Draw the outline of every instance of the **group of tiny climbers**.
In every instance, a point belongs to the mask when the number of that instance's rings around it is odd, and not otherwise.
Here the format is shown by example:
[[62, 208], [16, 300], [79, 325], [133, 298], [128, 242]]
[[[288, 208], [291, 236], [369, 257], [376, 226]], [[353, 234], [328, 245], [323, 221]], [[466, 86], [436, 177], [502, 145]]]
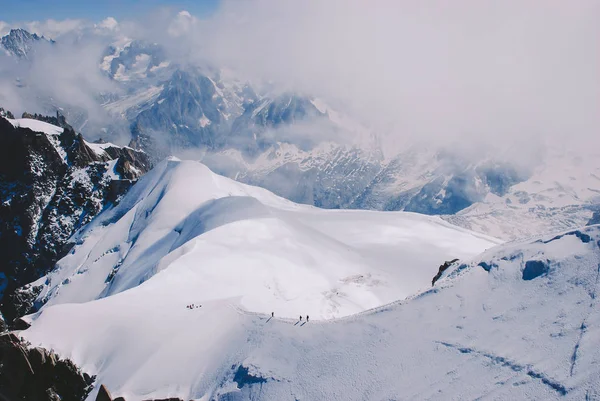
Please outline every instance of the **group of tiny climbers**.
[[192, 309], [199, 308], [203, 305], [188, 304], [190, 305], [186, 305], [187, 310], [188, 309]]
[[[310, 321], [309, 320], [309, 315], [306, 315], [306, 322]], [[303, 318], [301, 314], [299, 317], [299, 321], [301, 322]], [[271, 317], [272, 319], [274, 316], [274, 312], [272, 312]]]

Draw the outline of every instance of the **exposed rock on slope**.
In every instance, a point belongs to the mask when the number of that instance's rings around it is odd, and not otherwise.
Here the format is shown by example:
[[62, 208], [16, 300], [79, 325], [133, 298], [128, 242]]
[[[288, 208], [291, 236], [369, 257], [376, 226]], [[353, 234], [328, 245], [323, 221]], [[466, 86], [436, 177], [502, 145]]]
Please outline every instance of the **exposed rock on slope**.
[[60, 359], [54, 352], [41, 348], [30, 348], [13, 333], [0, 335], [0, 400], [44, 401], [83, 401], [91, 390], [95, 378], [81, 372], [69, 359]]
[[117, 201], [136, 179], [151, 167], [145, 153], [108, 144], [89, 144], [60, 117], [45, 117], [27, 115], [38, 119], [25, 118], [16, 120], [0, 118], [0, 252], [3, 257], [0, 261], [0, 298], [4, 315], [8, 322], [31, 310], [31, 301], [36, 292], [35, 288], [14, 292], [20, 287], [36, 279], [54, 267], [54, 263], [68, 252], [70, 246], [66, 243], [72, 234], [87, 223], [108, 205]]
[[435, 284], [435, 283], [450, 266], [458, 261], [458, 259], [452, 259], [454, 260], [444, 262], [439, 268], [437, 274], [433, 277], [432, 282], [432, 286], [436, 285]]

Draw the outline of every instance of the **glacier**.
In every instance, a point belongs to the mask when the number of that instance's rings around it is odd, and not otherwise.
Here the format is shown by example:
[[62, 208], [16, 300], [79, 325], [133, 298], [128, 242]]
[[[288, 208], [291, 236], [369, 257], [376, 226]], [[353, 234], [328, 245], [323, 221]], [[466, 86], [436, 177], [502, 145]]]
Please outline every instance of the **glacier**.
[[[32, 326], [19, 334], [31, 343], [55, 350], [97, 377], [97, 387], [87, 398], [93, 401], [100, 384], [128, 400], [174, 397], [197, 400], [400, 399], [592, 399], [600, 394], [599, 346], [600, 319], [596, 299], [600, 268], [600, 225], [556, 235], [507, 244], [451, 225], [438, 218], [404, 212], [330, 211], [293, 203], [263, 189], [245, 185], [216, 175], [199, 162], [168, 159], [142, 178], [115, 208], [104, 212], [75, 236], [76, 246], [42, 282], [46, 306], [26, 318]], [[441, 262], [456, 256], [462, 260], [448, 268], [433, 288], [428, 284]]]

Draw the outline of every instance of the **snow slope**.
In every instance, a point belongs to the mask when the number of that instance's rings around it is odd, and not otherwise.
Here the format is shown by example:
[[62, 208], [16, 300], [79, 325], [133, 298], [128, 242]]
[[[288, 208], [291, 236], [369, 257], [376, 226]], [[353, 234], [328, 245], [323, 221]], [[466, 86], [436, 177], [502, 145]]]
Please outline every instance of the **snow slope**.
[[35, 132], [42, 132], [49, 135], [57, 135], [61, 134], [64, 130], [63, 128], [41, 121], [34, 119], [25, 118], [17, 119], [12, 119], [6, 118], [14, 127], [19, 128], [26, 128], [30, 129]]
[[326, 319], [349, 315], [407, 296], [428, 285], [442, 262], [456, 258], [468, 258], [496, 244], [494, 240], [452, 226], [438, 218], [408, 213], [390, 213], [359, 211], [327, 211], [286, 201], [263, 189], [245, 185], [215, 174], [198, 162], [171, 160], [162, 163], [138, 183], [115, 209], [101, 215], [76, 238], [78, 244], [71, 253], [59, 262], [54, 272], [34, 283], [44, 287], [38, 298], [49, 306], [62, 303], [81, 303], [117, 294], [146, 282], [151, 287], [156, 274], [158, 282], [166, 279], [189, 304], [238, 297], [241, 306], [249, 310], [266, 313], [273, 311], [279, 316], [311, 315], [315, 319]]
[[597, 301], [600, 255], [600, 225], [527, 243], [501, 245], [464, 264], [450, 268], [436, 287], [404, 300], [342, 319], [304, 323], [246, 312], [236, 299], [205, 301], [199, 309], [184, 308], [196, 294], [191, 272], [169, 268], [136, 288], [94, 302], [55, 305], [42, 310], [30, 329], [22, 333], [30, 342], [53, 348], [93, 373], [115, 393], [131, 400], [170, 397], [199, 400], [245, 400], [482, 399], [596, 399], [600, 394], [600, 312]]

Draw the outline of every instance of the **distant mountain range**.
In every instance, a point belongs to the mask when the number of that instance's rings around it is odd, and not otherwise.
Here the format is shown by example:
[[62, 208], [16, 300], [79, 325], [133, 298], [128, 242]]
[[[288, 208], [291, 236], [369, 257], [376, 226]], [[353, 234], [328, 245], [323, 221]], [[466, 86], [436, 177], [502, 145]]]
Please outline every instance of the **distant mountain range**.
[[[562, 230], [585, 224], [600, 203], [600, 166], [593, 152], [577, 166], [558, 149], [548, 148], [539, 160], [532, 158], [518, 166], [499, 155], [488, 154], [466, 158], [451, 150], [410, 146], [394, 155], [384, 154], [376, 132], [338, 108], [307, 94], [265, 91], [235, 78], [235, 74], [223, 69], [208, 68], [202, 69], [179, 65], [168, 58], [168, 52], [159, 45], [141, 40], [120, 40], [108, 47], [98, 62], [99, 70], [121, 89], [119, 93], [101, 93], [96, 96], [107, 116], [99, 125], [90, 121], [85, 110], [48, 99], [44, 102], [46, 109], [59, 108], [76, 129], [91, 137], [100, 135], [109, 140], [126, 131], [131, 137], [130, 146], [147, 152], [154, 163], [171, 154], [200, 159], [216, 172], [243, 182], [264, 187], [293, 201], [328, 208], [352, 208], [382, 210], [400, 210], [439, 215], [457, 224], [507, 239], [525, 237], [550, 230]], [[15, 49], [25, 49], [30, 40], [44, 40], [19, 29], [1, 40]], [[554, 158], [560, 158], [570, 172], [554, 177], [556, 163]], [[24, 58], [23, 63], [35, 62]]]

